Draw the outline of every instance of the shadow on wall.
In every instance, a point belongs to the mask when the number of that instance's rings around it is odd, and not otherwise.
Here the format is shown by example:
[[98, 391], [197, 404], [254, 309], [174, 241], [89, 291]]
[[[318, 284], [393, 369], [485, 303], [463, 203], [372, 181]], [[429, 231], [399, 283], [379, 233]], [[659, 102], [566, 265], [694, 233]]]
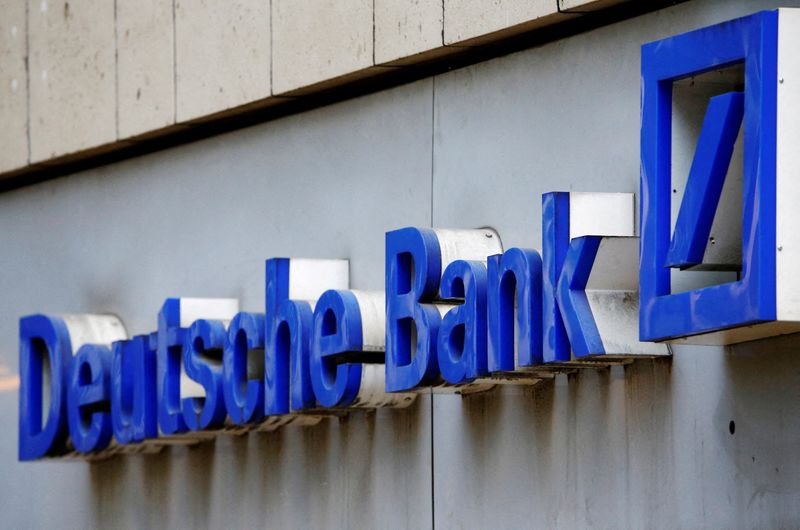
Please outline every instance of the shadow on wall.
[[272, 433], [252, 433], [241, 436], [220, 434], [212, 441], [186, 447], [174, 446], [153, 455], [126, 455], [86, 465], [89, 470], [94, 512], [90, 518], [96, 527], [182, 528], [227, 527], [374, 527], [387, 520], [405, 520], [409, 528], [430, 523], [430, 396], [421, 396], [413, 406], [403, 410], [355, 411], [346, 416], [324, 418], [318, 425], [309, 427], [285, 427]]
[[[505, 387], [467, 397], [437, 396], [434, 402], [435, 446], [435, 501], [438, 526], [568, 528], [616, 525], [631, 528], [718, 527], [796, 527], [800, 520], [800, 416], [796, 411], [800, 398], [800, 343], [797, 335], [729, 348], [675, 346], [672, 358], [641, 360], [625, 366], [582, 370], [533, 387]], [[465, 499], [481, 499], [480, 506], [465, 507]]]
[[[800, 500], [800, 333], [733, 346], [726, 356], [724, 379], [726, 384], [715, 413], [717, 421], [726, 425], [729, 443], [725, 445], [725, 457], [742, 485], [737, 492], [736, 502], [755, 513], [771, 510], [776, 512], [772, 522], [777, 526], [796, 526], [800, 517], [797, 510]], [[795, 514], [793, 520], [780, 516], [781, 512]], [[776, 502], [780, 509], [775, 509]]]
[[[582, 369], [533, 386], [502, 386], [491, 391], [460, 398], [453, 396], [436, 396], [434, 403], [436, 483], [436, 513], [457, 514], [454, 519], [436, 519], [443, 526], [487, 527], [580, 527], [594, 522], [602, 527], [606, 516], [621, 522], [625, 519], [625, 499], [631, 488], [656, 490], [661, 482], [665, 465], [671, 458], [672, 448], [668, 437], [672, 417], [671, 358], [641, 360], [629, 365]], [[481, 499], [485, 508], [463, 510], [464, 499]], [[631, 484], [627, 470], [642, 476], [641, 485]]]
[[156, 455], [129, 456], [89, 465], [95, 526], [173, 527], [208, 526], [311, 527], [375, 527], [392, 520], [413, 528], [431, 526], [433, 501], [438, 526], [513, 526], [529, 522], [532, 512], [543, 527], [570, 527], [616, 520], [629, 527], [696, 526], [704, 522], [758, 527], [767, 512], [777, 525], [799, 521], [796, 509], [800, 494], [800, 416], [795, 412], [800, 399], [800, 343], [795, 335], [727, 348], [675, 346], [675, 356], [598, 369], [586, 369], [533, 386], [504, 386], [466, 397], [444, 394], [423, 395], [407, 410], [356, 411], [343, 418], [330, 417], [313, 427], [288, 427], [273, 433], [255, 433], [240, 437], [221, 434], [215, 441], [191, 447], [172, 447]]

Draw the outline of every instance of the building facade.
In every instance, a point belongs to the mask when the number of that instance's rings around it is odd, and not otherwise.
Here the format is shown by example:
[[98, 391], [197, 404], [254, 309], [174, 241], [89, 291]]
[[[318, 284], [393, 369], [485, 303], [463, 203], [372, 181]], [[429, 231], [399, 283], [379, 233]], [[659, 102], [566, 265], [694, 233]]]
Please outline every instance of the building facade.
[[[788, 334], [725, 346], [673, 344], [661, 355], [563, 370], [533, 384], [503, 384], [477, 393], [423, 388], [409, 407], [354, 409], [325, 416], [318, 424], [237, 435], [222, 434], [193, 445], [171, 445], [154, 454], [119, 455], [93, 462], [57, 458], [18, 462], [20, 316], [35, 314], [114, 314], [123, 321], [129, 337], [154, 331], [163, 301], [170, 297], [235, 298], [243, 311], [264, 311], [265, 259], [281, 256], [349, 260], [349, 287], [384, 292], [386, 233], [403, 227], [493, 229], [504, 246], [542, 249], [542, 196], [553, 191], [630, 193], [642, 205], [642, 45], [768, 9], [800, 7], [796, 1], [692, 0], [672, 5], [631, 2], [455, 2], [311, 2], [178, 2], [139, 8], [128, 2], [5, 2], [0, 22], [27, 36], [18, 50], [9, 36], [2, 58], [18, 88], [0, 103], [8, 122], [1, 151], [7, 189], [0, 194], [0, 364], [0, 398], [3, 514], [0, 525], [9, 528], [210, 527], [325, 528], [790, 528], [800, 526], [800, 364], [797, 335]], [[691, 93], [680, 111], [694, 132], [672, 142], [695, 144], [708, 94]], [[713, 282], [731, 273], [712, 267], [700, 282]], [[724, 79], [711, 82], [740, 88], [746, 81]], [[206, 49], [186, 36], [207, 35]], [[82, 52], [88, 62], [72, 64]]]

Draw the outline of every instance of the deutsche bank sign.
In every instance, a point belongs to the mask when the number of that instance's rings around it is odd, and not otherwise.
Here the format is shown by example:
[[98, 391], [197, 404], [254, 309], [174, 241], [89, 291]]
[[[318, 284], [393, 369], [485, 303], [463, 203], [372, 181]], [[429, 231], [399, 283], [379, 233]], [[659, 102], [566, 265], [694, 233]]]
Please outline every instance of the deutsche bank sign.
[[[640, 328], [643, 341], [699, 336], [697, 343], [728, 344], [800, 330], [800, 279], [795, 271], [800, 261], [800, 235], [797, 224], [797, 206], [800, 193], [798, 142], [800, 138], [800, 65], [797, 52], [799, 19], [796, 9], [781, 9], [757, 14], [646, 45], [642, 48], [641, 225], [642, 249], [640, 273], [641, 299]], [[701, 264], [730, 161], [733, 145], [741, 126], [743, 138], [741, 233], [741, 258], [737, 280], [673, 294], [670, 282], [672, 269]], [[709, 101], [677, 218], [670, 209], [672, 184], [671, 151], [672, 98], [675, 80], [732, 65], [743, 67], [743, 87], [714, 97]]]
[[[640, 239], [637, 235], [635, 194], [554, 192], [542, 196], [542, 249], [503, 248], [499, 235], [491, 229], [450, 230], [408, 227], [386, 233], [385, 288], [381, 292], [350, 289], [348, 261], [275, 258], [266, 260], [263, 313], [243, 312], [235, 299], [168, 298], [159, 311], [155, 332], [129, 337], [120, 319], [111, 315], [32, 315], [20, 319], [20, 374], [19, 459], [30, 460], [48, 457], [103, 458], [117, 453], [157, 451], [165, 445], [193, 443], [223, 433], [273, 430], [289, 424], [309, 425], [352, 408], [407, 407], [421, 390], [470, 394], [501, 384], [531, 384], [562, 371], [669, 354], [666, 341], [726, 344], [800, 331], [800, 285], [793, 268], [800, 264], [800, 232], [792, 226], [800, 196], [800, 181], [791, 177], [800, 163], [800, 40], [800, 14], [790, 9], [762, 13], [645, 45], [642, 50], [642, 93]], [[685, 127], [696, 113], [685, 102], [700, 97], [703, 109], [693, 127]], [[676, 159], [691, 144], [686, 172]]]

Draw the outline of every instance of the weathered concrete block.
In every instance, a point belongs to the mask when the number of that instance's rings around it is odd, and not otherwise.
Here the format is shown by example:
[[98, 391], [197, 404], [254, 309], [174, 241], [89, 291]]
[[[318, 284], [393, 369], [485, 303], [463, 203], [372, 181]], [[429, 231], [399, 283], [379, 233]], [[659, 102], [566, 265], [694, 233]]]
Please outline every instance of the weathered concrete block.
[[464, 44], [479, 43], [503, 36], [550, 24], [574, 15], [559, 15], [555, 0], [496, 0], [489, 2], [482, 0], [444, 0], [444, 44], [449, 45], [475, 40]]
[[352, 0], [345, 2], [334, 0], [273, 0], [273, 71], [272, 88], [274, 94], [282, 94], [364, 69], [373, 65], [373, 15], [372, 0]]
[[177, 121], [186, 121], [248, 103], [270, 95], [270, 19], [269, 2], [265, 0], [238, 0], [226, 2], [215, 0], [176, 0], [175, 8], [176, 24]]
[[173, 6], [172, 0], [117, 0], [117, 55], [118, 97], [118, 132], [120, 138], [126, 138], [164, 127], [174, 122], [175, 114], [175, 92]]
[[116, 135], [114, 3], [107, 0], [28, 0], [29, 60], [31, 163], [115, 141]]
[[376, 64], [386, 63], [443, 47], [443, 0], [375, 0], [374, 9], [375, 38], [374, 40]]
[[25, 59], [26, 55], [26, 11], [25, 0], [0, 0], [0, 75], [0, 140], [0, 172], [12, 170], [25, 165], [28, 160], [27, 100], [27, 85]]

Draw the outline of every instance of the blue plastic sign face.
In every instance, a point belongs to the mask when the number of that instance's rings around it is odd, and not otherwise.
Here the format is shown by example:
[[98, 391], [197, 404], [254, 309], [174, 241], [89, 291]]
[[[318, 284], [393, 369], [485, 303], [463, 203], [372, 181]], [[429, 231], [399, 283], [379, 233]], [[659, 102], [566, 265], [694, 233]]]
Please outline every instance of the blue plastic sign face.
[[[170, 443], [194, 443], [223, 432], [268, 431], [290, 424], [312, 424], [334, 411], [338, 415], [351, 408], [408, 407], [420, 391], [467, 393], [485, 390], [499, 383], [528, 383], [563, 369], [669, 354], [664, 341], [689, 337], [708, 342], [727, 343], [800, 330], [800, 300], [783, 294], [800, 290], [795, 271], [800, 255], [800, 231], [793, 229], [800, 189], [793, 160], [783, 154], [800, 142], [800, 95], [780, 90], [778, 67], [782, 51], [798, 49], [800, 31], [778, 31], [783, 23], [800, 30], [800, 13], [765, 12], [643, 46], [642, 52], [641, 241], [636, 234], [634, 193], [553, 192], [542, 195], [542, 249], [503, 248], [498, 234], [490, 229], [401, 228], [386, 233], [384, 291], [351, 290], [347, 260], [267, 259], [263, 313], [241, 312], [236, 299], [167, 298], [159, 311], [154, 332], [129, 338], [119, 318], [108, 315], [33, 315], [20, 319], [20, 374], [19, 459], [28, 460], [57, 456], [104, 457], [123, 452], [154, 451]], [[744, 139], [741, 275], [737, 280], [683, 292], [673, 292], [671, 273], [703, 266], [740, 130]], [[683, 78], [742, 64], [744, 85], [709, 98], [679, 207], [673, 208], [673, 88]], [[800, 59], [783, 68], [781, 75], [800, 74]], [[780, 111], [793, 118], [777, 122]]]
[[[642, 46], [641, 207], [641, 234], [640, 291], [641, 295], [640, 330], [643, 341], [663, 340], [701, 334], [776, 320], [776, 113], [778, 41], [778, 12], [770, 10]], [[699, 264], [702, 259], [740, 125], [743, 129], [744, 145], [741, 273], [739, 280], [680, 293], [672, 293], [669, 270]], [[744, 64], [744, 94], [736, 90], [710, 99], [675, 226], [671, 229], [672, 162], [671, 158], [672, 104], [673, 85], [676, 80], [738, 63]]]
[[136, 443], [157, 436], [158, 406], [156, 387], [156, 353], [151, 347], [150, 336], [140, 335], [128, 340], [114, 342], [112, 352], [111, 383], [111, 417], [114, 438], [122, 444]]

